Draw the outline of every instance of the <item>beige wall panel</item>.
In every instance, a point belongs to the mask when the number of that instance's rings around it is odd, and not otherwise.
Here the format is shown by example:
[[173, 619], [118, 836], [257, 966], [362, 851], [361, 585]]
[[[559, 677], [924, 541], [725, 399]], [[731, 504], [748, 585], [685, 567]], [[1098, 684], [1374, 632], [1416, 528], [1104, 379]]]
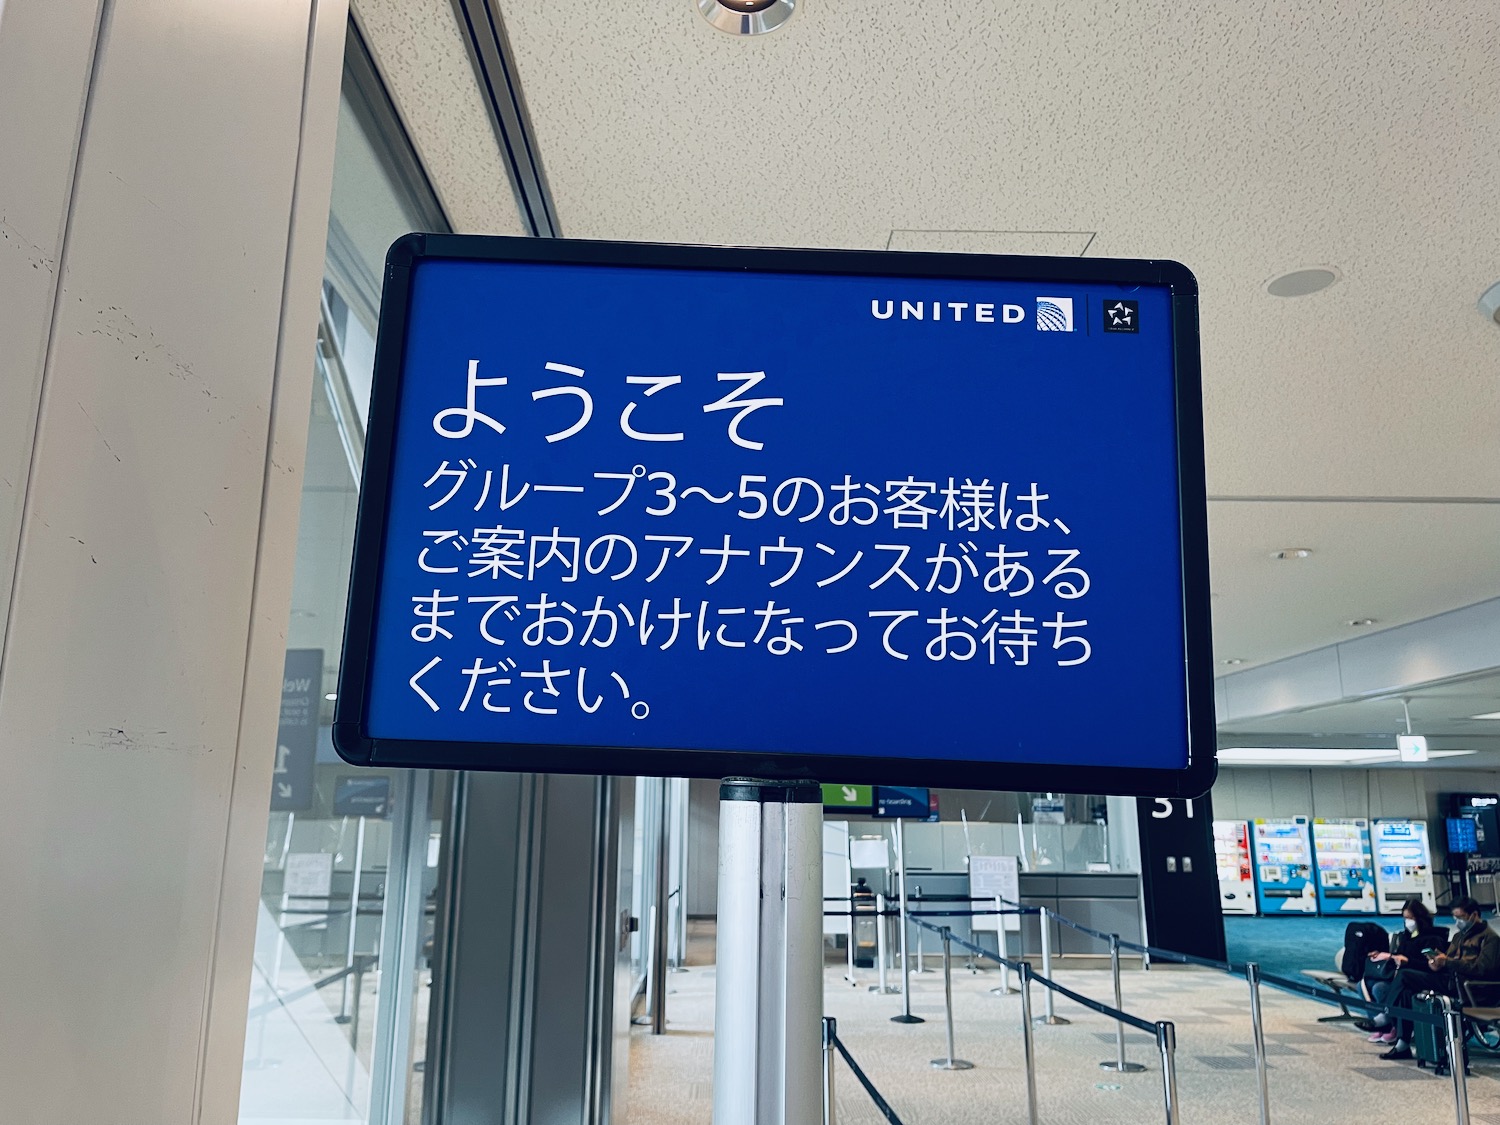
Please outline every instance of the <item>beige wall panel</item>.
[[19, 539], [58, 268], [70, 199], [75, 156], [95, 42], [100, 0], [7, 0], [0, 25], [0, 153], [27, 155], [0, 160], [0, 339], [6, 343], [0, 366], [0, 633], [3, 637]]
[[[267, 0], [230, 6], [209, 0], [136, 0], [106, 6], [54, 309], [33, 313], [53, 325], [0, 687], [0, 764], [12, 780], [0, 793], [0, 878], [11, 908], [0, 942], [8, 976], [0, 1070], [7, 1119], [39, 1124], [232, 1121], [266, 795], [280, 680], [279, 636], [286, 623], [312, 330], [306, 303], [315, 301], [328, 189], [324, 149], [331, 151], [343, 11], [320, 0]], [[8, 9], [0, 34], [4, 52], [48, 51]], [[300, 372], [277, 387], [278, 365]], [[309, 87], [329, 106], [304, 106]], [[73, 128], [60, 107], [53, 128]]]

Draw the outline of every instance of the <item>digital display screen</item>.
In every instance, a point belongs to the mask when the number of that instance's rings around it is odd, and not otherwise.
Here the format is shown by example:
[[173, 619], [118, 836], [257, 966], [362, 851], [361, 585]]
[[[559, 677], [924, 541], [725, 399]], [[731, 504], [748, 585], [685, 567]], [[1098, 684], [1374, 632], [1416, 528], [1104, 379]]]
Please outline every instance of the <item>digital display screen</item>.
[[716, 776], [737, 762], [770, 771], [898, 782], [912, 762], [1109, 770], [1125, 792], [1130, 771], [1152, 771], [1154, 792], [1197, 767], [1198, 784], [1212, 777], [1212, 739], [1190, 760], [1190, 728], [1212, 718], [1208, 691], [1190, 701], [1193, 628], [1206, 638], [1198, 416], [1182, 417], [1196, 409], [1196, 308], [1190, 274], [1167, 263], [1068, 263], [1098, 277], [1047, 277], [1045, 260], [971, 259], [950, 269], [1026, 261], [1038, 276], [934, 276], [942, 263], [911, 256], [908, 274], [870, 276], [862, 268], [902, 269], [908, 256], [616, 248], [617, 261], [513, 260], [515, 240], [428, 239], [428, 251], [397, 254], [384, 306], [336, 740], [351, 761]]
[[1468, 817], [1450, 817], [1445, 819], [1448, 852], [1457, 855], [1469, 855], [1478, 853], [1478, 840], [1475, 821]]

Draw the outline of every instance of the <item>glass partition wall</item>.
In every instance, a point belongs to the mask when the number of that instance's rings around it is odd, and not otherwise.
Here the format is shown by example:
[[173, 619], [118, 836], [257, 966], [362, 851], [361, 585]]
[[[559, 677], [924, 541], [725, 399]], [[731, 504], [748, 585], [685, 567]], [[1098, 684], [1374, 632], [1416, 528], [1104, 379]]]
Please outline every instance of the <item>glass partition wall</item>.
[[355, 29], [351, 27], [342, 91], [329, 230], [313, 393], [280, 721], [254, 958], [240, 1109], [241, 1125], [353, 1121], [384, 1125], [419, 1119], [423, 1093], [427, 1010], [449, 776], [422, 771], [354, 769], [337, 758], [330, 738], [369, 397], [383, 262], [388, 244], [409, 230], [443, 230], [447, 227]]

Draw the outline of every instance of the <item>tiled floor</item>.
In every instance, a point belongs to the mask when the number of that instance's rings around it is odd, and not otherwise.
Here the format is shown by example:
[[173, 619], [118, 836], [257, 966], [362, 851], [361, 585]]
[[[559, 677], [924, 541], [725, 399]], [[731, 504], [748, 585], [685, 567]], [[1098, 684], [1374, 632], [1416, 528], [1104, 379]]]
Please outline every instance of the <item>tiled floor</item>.
[[[942, 980], [936, 973], [913, 978], [913, 1010], [929, 1018], [923, 1025], [899, 1025], [888, 1018], [900, 1010], [900, 998], [849, 987], [839, 966], [830, 966], [825, 977], [825, 1009], [838, 1019], [840, 1036], [906, 1125], [1001, 1125], [1026, 1121], [1018, 997], [990, 994], [999, 974], [960, 972], [954, 979], [957, 1052], [976, 1067], [962, 1072], [935, 1071], [928, 1062], [943, 1053]], [[1318, 1024], [1330, 1008], [1266, 989], [1263, 994], [1272, 1116], [1275, 1125], [1364, 1125], [1371, 1121], [1439, 1125], [1455, 1121], [1453, 1084], [1409, 1063], [1380, 1063], [1379, 1050], [1347, 1024]], [[1250, 1030], [1243, 982], [1207, 971], [1171, 968], [1125, 974], [1125, 1008], [1149, 1020], [1172, 1019], [1178, 1024], [1178, 1092], [1185, 1125], [1251, 1125], [1258, 1121]], [[1119, 1075], [1099, 1069], [1098, 1062], [1113, 1056], [1113, 1023], [1060, 998], [1056, 1011], [1072, 1023], [1035, 1029], [1041, 1122], [1047, 1125], [1134, 1125], [1164, 1121], [1160, 1062], [1153, 1042], [1135, 1031], [1127, 1036], [1129, 1059], [1147, 1064], [1145, 1073]], [[667, 1036], [638, 1035], [632, 1046], [629, 1118], [630, 1125], [709, 1125], [712, 1114], [713, 970], [701, 965], [672, 978]], [[1468, 1094], [1474, 1125], [1500, 1125], [1500, 1061], [1476, 1060]], [[840, 1125], [877, 1125], [883, 1120], [847, 1068], [840, 1065], [837, 1077]], [[1058, 981], [1096, 998], [1107, 996], [1109, 977], [1099, 970], [1059, 970]]]

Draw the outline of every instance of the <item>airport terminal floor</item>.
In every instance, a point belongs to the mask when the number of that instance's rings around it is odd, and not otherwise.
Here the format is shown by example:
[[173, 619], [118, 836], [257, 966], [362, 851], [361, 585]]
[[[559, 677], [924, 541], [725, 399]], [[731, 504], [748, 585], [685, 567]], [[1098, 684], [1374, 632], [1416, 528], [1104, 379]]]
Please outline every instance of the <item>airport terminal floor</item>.
[[[867, 971], [852, 988], [841, 965], [825, 968], [825, 1006], [851, 1053], [906, 1125], [1024, 1121], [1026, 1095], [1018, 994], [994, 995], [1000, 973], [992, 967], [973, 972], [961, 963], [953, 981], [956, 1055], [975, 1064], [973, 1070], [945, 1071], [930, 1065], [946, 1051], [942, 978], [930, 962], [928, 972], [914, 976], [912, 1010], [927, 1022], [904, 1026], [889, 1019], [902, 1009], [898, 998], [873, 992]], [[1386, 1064], [1373, 1057], [1380, 1050], [1347, 1023], [1320, 1023], [1331, 1011], [1325, 1005], [1267, 990], [1264, 1000], [1264, 1032], [1275, 1121], [1301, 1125], [1363, 1120], [1444, 1121], [1451, 1119], [1445, 1084], [1410, 1063]], [[1123, 974], [1125, 1004], [1131, 1011], [1175, 1022], [1182, 1121], [1255, 1121], [1256, 1080], [1244, 982], [1203, 969], [1160, 966], [1144, 972], [1137, 966]], [[1099, 1062], [1115, 1058], [1116, 1035], [1113, 1021], [1064, 1000], [1056, 1010], [1069, 1024], [1036, 1028], [1039, 1120], [1067, 1125], [1125, 1125], [1162, 1119], [1160, 1064], [1153, 1038], [1133, 1029], [1126, 1034], [1127, 1060], [1145, 1065], [1138, 1074], [1101, 1071]], [[692, 946], [686, 972], [672, 978], [667, 1034], [658, 1037], [639, 1030], [632, 1040], [631, 1125], [708, 1125], [712, 1120], [711, 1063], [714, 977], [710, 926]], [[887, 1120], [841, 1060], [835, 1074], [838, 1122], [868, 1125]], [[1469, 1095], [1473, 1125], [1500, 1122], [1500, 1058], [1488, 1063], [1476, 1059]], [[1075, 990], [1099, 996], [1098, 969], [1063, 969], [1057, 979]]]
[[1500, 26], [1494, 0], [1115, 0], [1021, 4], [1005, 0], [0, 0], [0, 1125], [783, 1125], [1113, 1122], [1500, 1125]]

